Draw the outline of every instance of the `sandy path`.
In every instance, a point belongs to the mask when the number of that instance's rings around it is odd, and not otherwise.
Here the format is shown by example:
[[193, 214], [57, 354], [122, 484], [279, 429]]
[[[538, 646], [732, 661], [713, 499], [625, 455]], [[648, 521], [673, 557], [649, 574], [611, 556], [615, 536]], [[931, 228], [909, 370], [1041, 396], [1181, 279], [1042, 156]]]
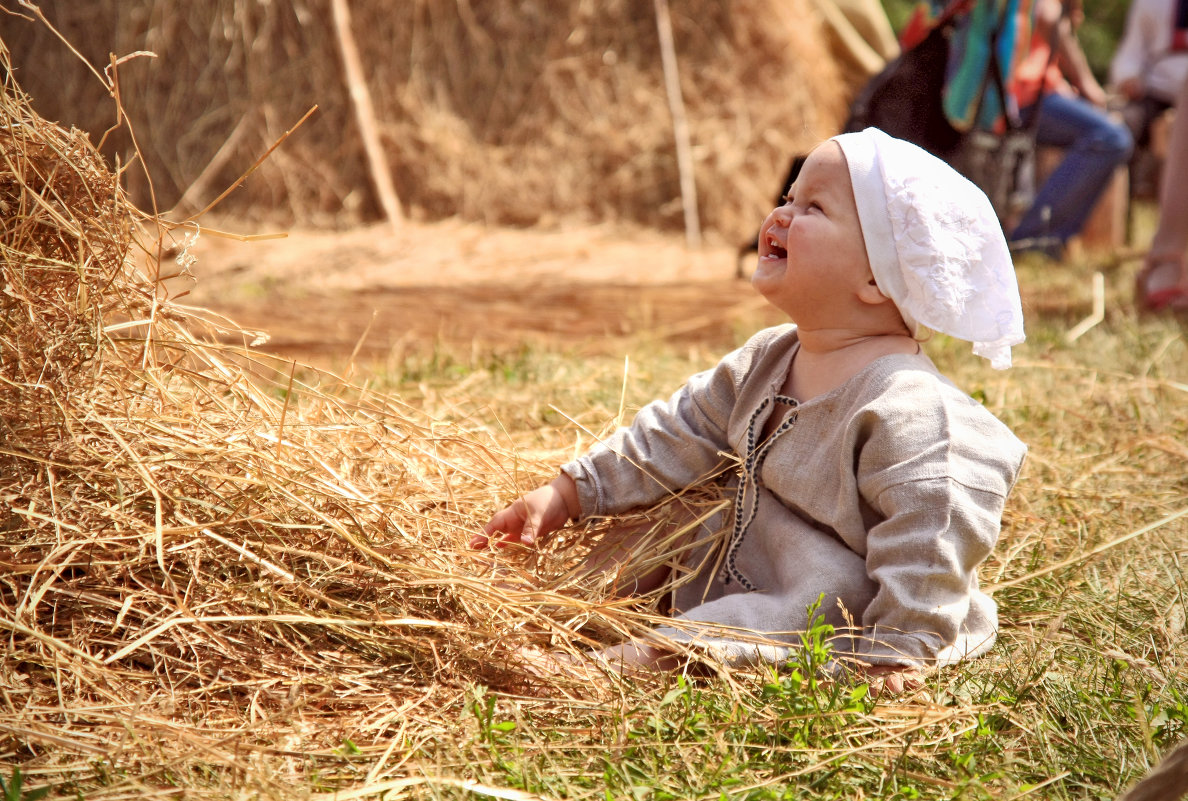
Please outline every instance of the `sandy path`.
[[700, 341], [729, 339], [734, 320], [764, 306], [745, 280], [735, 278], [735, 248], [720, 244], [689, 251], [682, 236], [599, 226], [552, 231], [489, 228], [479, 225], [448, 221], [434, 224], [408, 223], [397, 233], [381, 225], [339, 233], [293, 232], [283, 239], [243, 242], [204, 234], [191, 251], [199, 260], [192, 269], [198, 282], [173, 281], [171, 291], [191, 290], [181, 301], [225, 314], [246, 327], [268, 331], [274, 352], [313, 358], [348, 353], [362, 340], [362, 352], [372, 357], [437, 338], [448, 342], [507, 343], [543, 338], [557, 342], [596, 344], [626, 335]]

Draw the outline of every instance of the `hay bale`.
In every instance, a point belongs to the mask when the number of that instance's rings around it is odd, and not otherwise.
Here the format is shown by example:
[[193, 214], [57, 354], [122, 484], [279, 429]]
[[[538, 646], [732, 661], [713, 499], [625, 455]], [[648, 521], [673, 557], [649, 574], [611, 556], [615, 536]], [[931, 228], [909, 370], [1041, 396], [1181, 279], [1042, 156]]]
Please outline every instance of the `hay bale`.
[[[564, 536], [535, 562], [505, 567], [505, 584], [493, 584], [464, 545], [506, 477], [499, 466], [517, 462], [484, 432], [437, 421], [399, 402], [293, 364], [279, 364], [251, 350], [252, 332], [241, 332], [242, 346], [218, 345], [234, 325], [174, 304], [159, 291], [164, 245], [181, 235], [157, 218], [142, 219], [86, 136], [38, 118], [15, 83], [0, 48], [0, 202], [3, 206], [0, 278], [0, 620], [7, 654], [0, 664], [0, 753], [57, 782], [98, 780], [86, 760], [103, 759], [152, 784], [164, 764], [174, 773], [233, 765], [243, 741], [311, 750], [339, 745], [344, 721], [382, 731], [393, 725], [392, 708], [412, 696], [453, 704], [457, 688], [471, 681], [522, 688], [526, 679], [515, 663], [519, 646], [563, 633], [568, 640], [645, 625], [642, 613], [597, 608], [604, 589], [595, 584], [567, 596], [573, 559]], [[535, 481], [531, 466], [519, 462], [522, 481]], [[573, 631], [579, 608], [586, 632]]]
[[6, 390], [0, 398], [0, 441], [33, 444], [39, 452], [51, 453], [67, 433], [53, 400], [70, 405], [73, 398], [90, 390], [90, 373], [82, 367], [96, 356], [103, 319], [117, 310], [129, 311], [128, 300], [104, 291], [120, 269], [130, 247], [129, 221], [117, 211], [122, 194], [116, 179], [107, 170], [84, 133], [48, 127], [28, 111], [27, 102], [9, 76], [3, 97], [5, 126], [0, 127], [0, 158], [5, 168], [0, 175], [0, 236], [4, 249], [4, 282], [0, 297], [4, 322], [0, 376]]
[[[352, 17], [398, 195], [420, 219], [461, 218], [498, 224], [547, 225], [562, 221], [627, 221], [676, 232], [683, 228], [678, 171], [652, 5], [630, 1], [541, 3], [353, 0]], [[109, 55], [148, 50], [159, 57], [130, 60], [119, 67], [120, 89], [163, 207], [172, 206], [195, 180], [220, 189], [230, 184], [315, 102], [319, 112], [222, 207], [238, 218], [282, 224], [342, 225], [381, 216], [369, 194], [367, 164], [347, 98], [327, 4], [249, 3], [235, 0], [177, 5], [159, 0], [49, 0], [41, 4], [50, 20], [95, 64], [107, 64]], [[838, 130], [854, 87], [845, 82], [811, 0], [688, 0], [673, 7], [674, 34], [694, 153], [702, 226], [732, 242], [749, 237], [779, 188], [791, 156]], [[42, 26], [17, 22], [8, 36], [20, 74], [44, 116], [98, 132], [112, 126], [107, 90]], [[134, 156], [125, 131], [108, 135], [103, 151], [127, 164]], [[127, 172], [135, 201], [147, 207], [149, 195], [142, 171]], [[193, 198], [192, 212], [212, 197]]]

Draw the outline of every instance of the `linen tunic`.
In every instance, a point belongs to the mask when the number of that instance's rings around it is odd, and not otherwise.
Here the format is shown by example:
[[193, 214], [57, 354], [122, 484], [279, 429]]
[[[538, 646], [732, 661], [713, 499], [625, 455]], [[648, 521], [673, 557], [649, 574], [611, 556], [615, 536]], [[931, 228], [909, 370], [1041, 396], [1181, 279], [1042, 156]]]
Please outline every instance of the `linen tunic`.
[[[725, 553], [704, 558], [697, 580], [674, 591], [674, 619], [662, 634], [708, 648], [728, 664], [785, 661], [808, 624], [806, 609], [824, 593], [820, 611], [841, 632], [851, 619], [855, 626], [834, 642], [835, 654], [849, 653], [869, 663], [923, 666], [949, 663], [984, 652], [996, 640], [996, 603], [979, 589], [976, 571], [997, 541], [1003, 508], [1027, 449], [999, 419], [944, 378], [924, 354], [881, 356], [836, 389], [802, 403], [779, 395], [799, 343], [794, 325], [764, 329], [713, 368], [696, 375], [667, 401], [656, 401], [641, 409], [631, 424], [561, 469], [575, 480], [583, 519], [611, 515], [654, 503], [723, 471], [736, 496], [729, 520], [733, 530]], [[791, 410], [767, 442], [760, 442], [765, 421], [782, 404]]]

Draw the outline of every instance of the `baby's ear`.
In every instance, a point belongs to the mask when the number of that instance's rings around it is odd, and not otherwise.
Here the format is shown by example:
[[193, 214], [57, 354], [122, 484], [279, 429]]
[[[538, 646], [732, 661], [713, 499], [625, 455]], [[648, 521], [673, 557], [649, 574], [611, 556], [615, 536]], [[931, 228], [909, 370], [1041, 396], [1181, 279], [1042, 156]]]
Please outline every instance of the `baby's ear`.
[[872, 305], [878, 305], [892, 300], [880, 290], [872, 276], [868, 282], [860, 286], [857, 295], [862, 302]]

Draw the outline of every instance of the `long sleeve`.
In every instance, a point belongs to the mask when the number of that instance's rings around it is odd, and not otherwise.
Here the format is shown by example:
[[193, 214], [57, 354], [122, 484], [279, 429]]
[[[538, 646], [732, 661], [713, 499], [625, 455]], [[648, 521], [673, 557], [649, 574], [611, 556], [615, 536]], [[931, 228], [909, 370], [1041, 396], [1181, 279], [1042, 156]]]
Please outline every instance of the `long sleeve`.
[[735, 507], [712, 525], [732, 529], [724, 552], [701, 552], [703, 568], [673, 591], [673, 619], [659, 634], [708, 648], [729, 664], [782, 660], [808, 624], [807, 610], [823, 595], [820, 611], [838, 631], [836, 649], [876, 664], [943, 665], [976, 655], [993, 645], [997, 628], [996, 604], [978, 586], [976, 572], [997, 541], [1003, 508], [1023, 462], [1027, 448], [991, 413], [940, 375], [924, 354], [886, 356], [877, 360], [836, 389], [793, 406], [772, 437], [760, 440], [798, 346], [794, 327], [763, 331], [712, 369], [696, 376], [668, 400], [647, 405], [631, 424], [562, 469], [576, 480], [583, 517], [610, 515], [652, 503], [730, 468], [739, 468]]
[[[1026, 446], [980, 404], [937, 375], [922, 357], [890, 357], [880, 361], [835, 392], [800, 405], [789, 429], [777, 439], [759, 469], [755, 506], [735, 510], [753, 522], [733, 536], [738, 568], [749, 580], [729, 582], [720, 574], [677, 595], [675, 606], [682, 613], [663, 633], [715, 649], [723, 660], [735, 663], [780, 659], [782, 643], [793, 642], [808, 623], [804, 611], [824, 593], [821, 614], [840, 631], [835, 647], [839, 656], [852, 655], [874, 664], [941, 665], [978, 655], [994, 644], [997, 627], [996, 605], [978, 586], [976, 572], [998, 539], [1003, 507], [1025, 458]], [[769, 640], [757, 644], [734, 632], [762, 632]]]
[[583, 518], [613, 514], [656, 502], [670, 494], [704, 481], [719, 471], [729, 460], [728, 424], [736, 403], [738, 387], [749, 367], [752, 347], [745, 346], [727, 356], [714, 368], [696, 375], [666, 401], [655, 401], [640, 410], [629, 427], [621, 428], [582, 456], [561, 467], [577, 484]]
[[970, 399], [919, 387], [868, 411], [860, 427], [859, 492], [877, 516], [864, 541], [866, 574], [877, 589], [862, 617], [863, 638], [857, 652], [871, 661], [932, 662], [950, 646], [962, 652], [982, 650], [994, 642], [988, 632], [996, 628], [995, 605], [979, 591], [976, 571], [998, 541], [1004, 504], [1025, 458], [1025, 447], [982, 407]]
[[[965, 486], [952, 479], [940, 478], [901, 484], [884, 492], [878, 501], [889, 517], [871, 530], [867, 542], [866, 568], [878, 591], [862, 617], [863, 636], [857, 650], [862, 657], [877, 662], [933, 662], [944, 648], [963, 642], [971, 632], [961, 630], [972, 612], [981, 617], [994, 614], [993, 606], [973, 611], [970, 605], [978, 599], [976, 571], [997, 541], [1005, 496]], [[992, 640], [983, 643], [973, 642], [959, 649], [967, 652], [991, 645]]]

